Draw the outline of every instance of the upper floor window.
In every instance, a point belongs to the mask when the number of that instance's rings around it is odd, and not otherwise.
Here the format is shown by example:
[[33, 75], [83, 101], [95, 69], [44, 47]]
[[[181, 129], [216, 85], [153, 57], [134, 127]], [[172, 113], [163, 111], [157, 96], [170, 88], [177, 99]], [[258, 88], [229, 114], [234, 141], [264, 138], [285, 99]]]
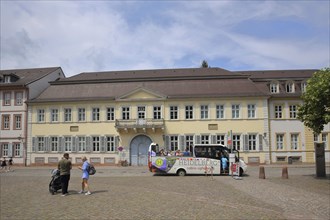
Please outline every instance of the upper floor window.
[[307, 82], [302, 82], [301, 85], [301, 92], [304, 92], [302, 93], [306, 92], [307, 84]]
[[277, 82], [271, 82], [270, 85], [270, 91], [272, 94], [277, 93], [279, 93], [279, 83]]
[[4, 77], [4, 83], [10, 83], [11, 81], [11, 76], [7, 76], [9, 75], [5, 76]]
[[2, 122], [1, 129], [4, 130], [9, 130], [10, 128], [10, 115], [2, 115]]
[[248, 118], [255, 118], [256, 116], [256, 105], [252, 104], [248, 104]]
[[71, 108], [65, 108], [64, 111], [64, 121], [66, 122], [70, 122], [72, 119], [72, 112]]
[[295, 91], [295, 84], [292, 82], [287, 82], [286, 85], [286, 92], [289, 93], [294, 93]]
[[11, 92], [4, 92], [4, 96], [3, 94], [4, 98], [3, 105], [10, 106], [11, 104]]
[[86, 120], [86, 112], [85, 108], [78, 108], [78, 121], [81, 121], [79, 122], [84, 121]]
[[22, 128], [22, 115], [14, 115], [14, 129], [19, 130]]
[[191, 105], [187, 105], [189, 106], [185, 106], [185, 119], [193, 119], [193, 106]]
[[297, 118], [297, 106], [295, 105], [290, 105], [289, 108], [289, 112], [290, 118], [294, 119]]
[[178, 106], [170, 106], [170, 119], [174, 120], [172, 119], [178, 119]]
[[201, 119], [208, 119], [209, 117], [209, 110], [208, 105], [201, 105], [200, 107], [201, 109], [200, 108], [201, 113], [200, 111], [201, 116]]
[[298, 148], [298, 134], [291, 134], [291, 149], [293, 150], [297, 150]]
[[282, 105], [276, 105], [274, 106], [275, 110], [274, 108], [275, 118], [282, 118], [283, 117], [282, 112]]
[[99, 121], [100, 119], [100, 109], [98, 108], [92, 108], [92, 121]]
[[139, 106], [137, 107], [138, 119], [145, 119], [146, 117], [146, 107], [144, 106]]
[[18, 105], [23, 105], [23, 92], [15, 92], [15, 105], [20, 106]]
[[240, 116], [240, 105], [235, 104], [233, 105], [232, 106], [232, 118], [235, 119], [239, 118]]
[[51, 122], [58, 122], [59, 121], [58, 118], [59, 110], [57, 109], [51, 109]]
[[153, 119], [161, 119], [161, 107], [159, 106], [154, 106], [153, 109]]
[[130, 118], [130, 108], [128, 107], [122, 107], [122, 119], [125, 120], [129, 120]]
[[324, 148], [327, 149], [328, 149], [328, 134], [327, 133], [323, 133], [322, 136], [322, 141], [324, 144]]
[[216, 118], [219, 119], [223, 119], [224, 117], [224, 105], [216, 105]]
[[45, 120], [45, 110], [43, 109], [38, 109], [37, 112], [37, 122], [44, 122]]
[[114, 107], [108, 107], [107, 110], [107, 119], [108, 121], [112, 121], [115, 120], [115, 112]]

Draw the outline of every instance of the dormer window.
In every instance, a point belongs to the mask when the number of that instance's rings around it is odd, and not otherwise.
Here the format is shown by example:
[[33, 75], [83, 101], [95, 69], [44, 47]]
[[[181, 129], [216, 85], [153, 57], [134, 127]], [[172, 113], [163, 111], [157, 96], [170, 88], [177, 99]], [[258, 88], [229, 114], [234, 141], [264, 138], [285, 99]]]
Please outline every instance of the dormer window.
[[10, 83], [11, 81], [11, 76], [10, 75], [6, 75], [5, 77], [4, 75], [4, 83]]
[[289, 93], [294, 93], [295, 91], [295, 87], [293, 82], [287, 82], [286, 85], [286, 92]]
[[275, 94], [275, 93], [279, 93], [279, 83], [277, 82], [271, 82], [270, 85], [270, 93]]
[[301, 91], [302, 93], [306, 92], [307, 84], [307, 82], [302, 82], [301, 85]]

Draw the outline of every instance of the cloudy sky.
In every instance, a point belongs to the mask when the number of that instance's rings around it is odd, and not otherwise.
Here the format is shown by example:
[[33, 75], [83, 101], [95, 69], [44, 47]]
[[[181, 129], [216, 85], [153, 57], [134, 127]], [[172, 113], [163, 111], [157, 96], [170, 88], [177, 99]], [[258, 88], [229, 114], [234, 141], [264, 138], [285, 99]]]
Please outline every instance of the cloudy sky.
[[299, 69], [328, 67], [330, 58], [329, 30], [330, 4], [328, 0], [280, 1], [177, 1], [173, 0], [167, 1], [52, 1], [17, 1], [1, 0], [1, 27], [0, 68], [5, 69], [61, 66], [67, 76], [71, 76], [81, 72], [121, 70], [199, 67], [203, 59], [207, 60], [210, 66], [233, 70]]

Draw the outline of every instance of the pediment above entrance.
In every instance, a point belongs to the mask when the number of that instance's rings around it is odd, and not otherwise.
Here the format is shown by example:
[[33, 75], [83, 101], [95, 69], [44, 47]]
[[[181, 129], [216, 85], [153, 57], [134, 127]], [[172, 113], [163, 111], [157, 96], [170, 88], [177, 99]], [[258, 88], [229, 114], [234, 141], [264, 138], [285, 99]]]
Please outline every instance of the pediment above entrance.
[[151, 90], [144, 88], [138, 88], [136, 89], [131, 91], [117, 98], [117, 100], [133, 101], [138, 100], [162, 100], [166, 98], [167, 97], [163, 95]]

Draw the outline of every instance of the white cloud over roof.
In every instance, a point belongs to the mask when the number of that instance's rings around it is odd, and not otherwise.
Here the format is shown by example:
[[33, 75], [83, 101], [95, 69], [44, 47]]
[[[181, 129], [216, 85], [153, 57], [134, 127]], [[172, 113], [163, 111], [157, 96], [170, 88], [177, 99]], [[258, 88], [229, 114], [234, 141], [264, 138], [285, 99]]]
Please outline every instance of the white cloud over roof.
[[329, 1], [253, 1], [249, 2], [235, 1], [166, 1], [162, 2], [142, 1], [19, 1], [1, 1], [1, 58], [0, 69], [53, 66], [61, 66], [68, 77], [83, 71], [126, 70], [135, 69], [198, 67], [205, 58], [211, 66], [234, 70], [267, 69], [284, 69], [321, 68], [329, 65]]

